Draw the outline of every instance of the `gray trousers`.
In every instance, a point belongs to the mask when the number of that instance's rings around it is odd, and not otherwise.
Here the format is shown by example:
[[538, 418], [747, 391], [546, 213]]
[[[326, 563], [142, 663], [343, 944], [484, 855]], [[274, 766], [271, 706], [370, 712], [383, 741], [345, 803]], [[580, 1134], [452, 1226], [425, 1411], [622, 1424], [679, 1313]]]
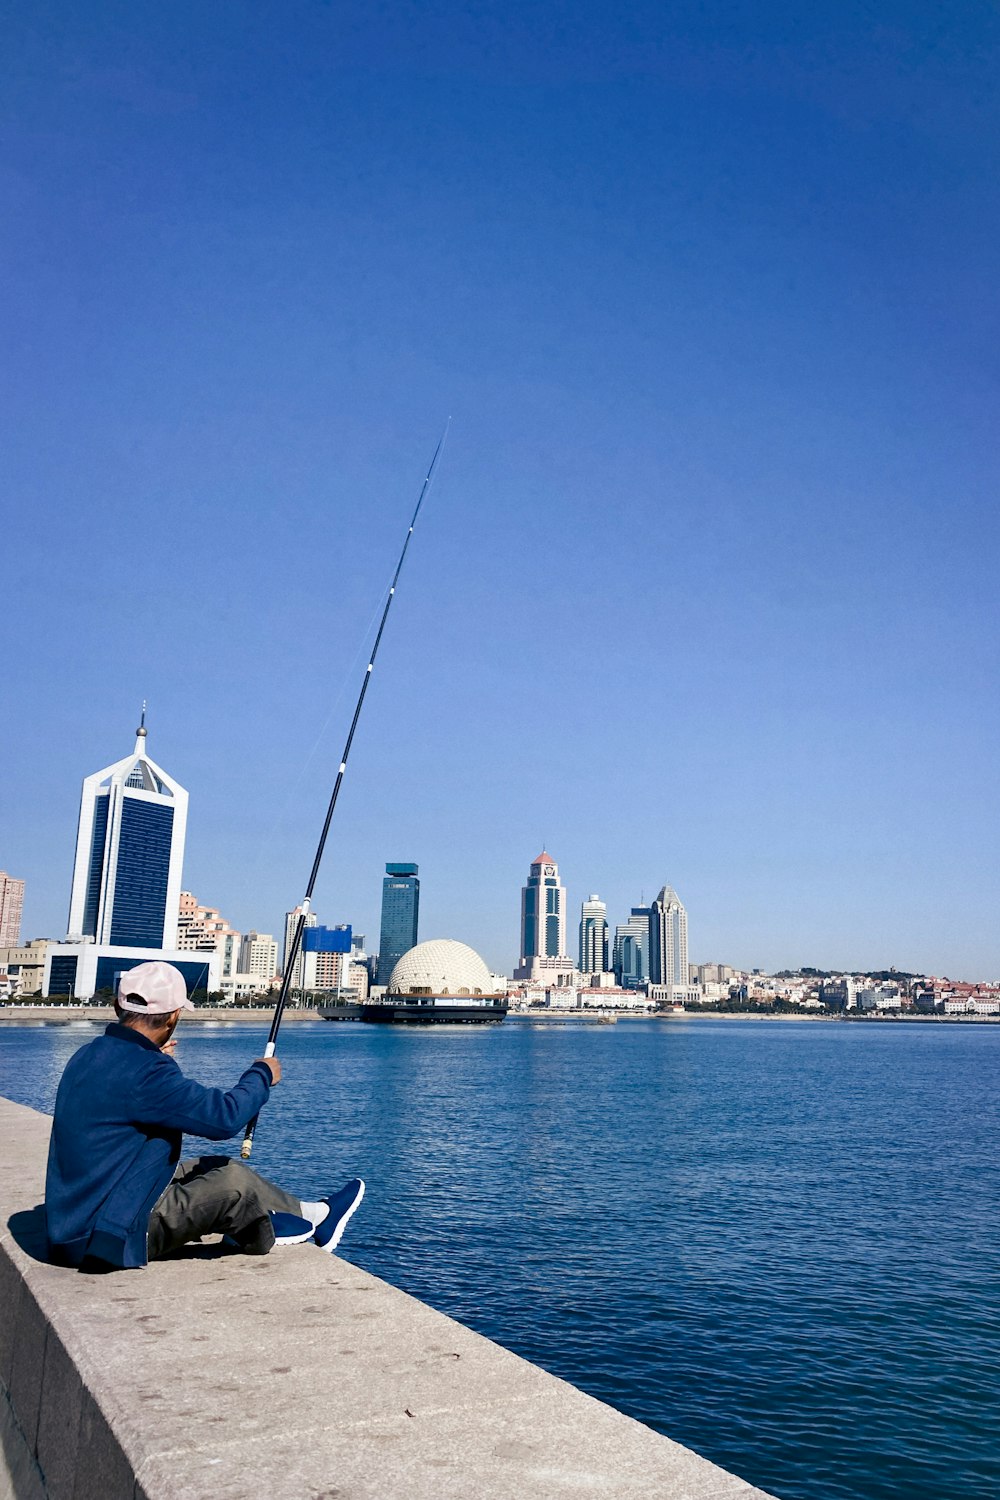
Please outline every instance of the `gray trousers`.
[[264, 1255], [273, 1247], [275, 1237], [268, 1213], [274, 1211], [301, 1215], [301, 1201], [254, 1172], [240, 1161], [222, 1155], [180, 1162], [171, 1181], [151, 1211], [147, 1240], [148, 1260], [160, 1258], [205, 1235], [219, 1233], [231, 1236], [245, 1253]]

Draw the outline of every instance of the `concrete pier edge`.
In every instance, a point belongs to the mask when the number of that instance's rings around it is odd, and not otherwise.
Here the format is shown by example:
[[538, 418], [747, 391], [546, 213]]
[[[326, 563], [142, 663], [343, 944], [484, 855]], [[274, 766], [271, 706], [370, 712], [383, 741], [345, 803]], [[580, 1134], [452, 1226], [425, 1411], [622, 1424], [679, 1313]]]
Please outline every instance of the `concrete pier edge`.
[[140, 1271], [91, 1277], [45, 1264], [41, 1212], [49, 1117], [0, 1099], [0, 1500], [244, 1500], [262, 1494], [278, 1500], [561, 1500], [576, 1496], [623, 1500], [772, 1500], [762, 1491], [374, 1277], [313, 1246], [289, 1248], [255, 1260], [207, 1246]]

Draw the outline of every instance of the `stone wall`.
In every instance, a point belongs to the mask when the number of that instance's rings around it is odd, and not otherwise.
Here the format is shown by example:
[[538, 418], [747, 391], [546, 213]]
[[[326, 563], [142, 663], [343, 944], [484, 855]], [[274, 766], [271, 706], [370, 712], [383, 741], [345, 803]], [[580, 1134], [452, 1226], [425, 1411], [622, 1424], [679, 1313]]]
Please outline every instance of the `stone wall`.
[[757, 1500], [769, 1498], [744, 1482], [348, 1263], [307, 1244], [254, 1260], [207, 1245], [142, 1270], [91, 1277], [45, 1264], [41, 1202], [49, 1124], [47, 1117], [0, 1098], [0, 1500], [428, 1500]]

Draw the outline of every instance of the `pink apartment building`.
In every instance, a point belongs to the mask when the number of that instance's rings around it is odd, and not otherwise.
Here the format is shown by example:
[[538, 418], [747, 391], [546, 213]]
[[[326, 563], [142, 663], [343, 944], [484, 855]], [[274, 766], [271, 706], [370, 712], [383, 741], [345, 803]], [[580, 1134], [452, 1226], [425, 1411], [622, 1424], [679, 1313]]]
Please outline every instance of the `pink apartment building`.
[[0, 947], [14, 947], [19, 945], [25, 881], [12, 878], [4, 871], [0, 871]]

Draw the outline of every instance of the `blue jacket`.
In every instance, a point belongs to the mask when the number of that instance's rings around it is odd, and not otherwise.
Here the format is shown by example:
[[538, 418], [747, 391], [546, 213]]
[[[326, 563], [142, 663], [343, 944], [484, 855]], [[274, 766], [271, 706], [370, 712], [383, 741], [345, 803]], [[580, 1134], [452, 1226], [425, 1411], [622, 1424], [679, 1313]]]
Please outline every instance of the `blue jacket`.
[[140, 1267], [147, 1263], [146, 1240], [150, 1212], [171, 1179], [180, 1158], [183, 1131], [218, 1141], [232, 1136], [256, 1115], [270, 1094], [271, 1074], [264, 1062], [254, 1062], [230, 1091], [205, 1087], [185, 1078], [176, 1062], [135, 1029], [112, 1022], [103, 1035], [80, 1049], [67, 1064], [57, 1092], [48, 1159], [45, 1202], [50, 1255], [57, 1263], [78, 1266], [88, 1255], [117, 1267]]

